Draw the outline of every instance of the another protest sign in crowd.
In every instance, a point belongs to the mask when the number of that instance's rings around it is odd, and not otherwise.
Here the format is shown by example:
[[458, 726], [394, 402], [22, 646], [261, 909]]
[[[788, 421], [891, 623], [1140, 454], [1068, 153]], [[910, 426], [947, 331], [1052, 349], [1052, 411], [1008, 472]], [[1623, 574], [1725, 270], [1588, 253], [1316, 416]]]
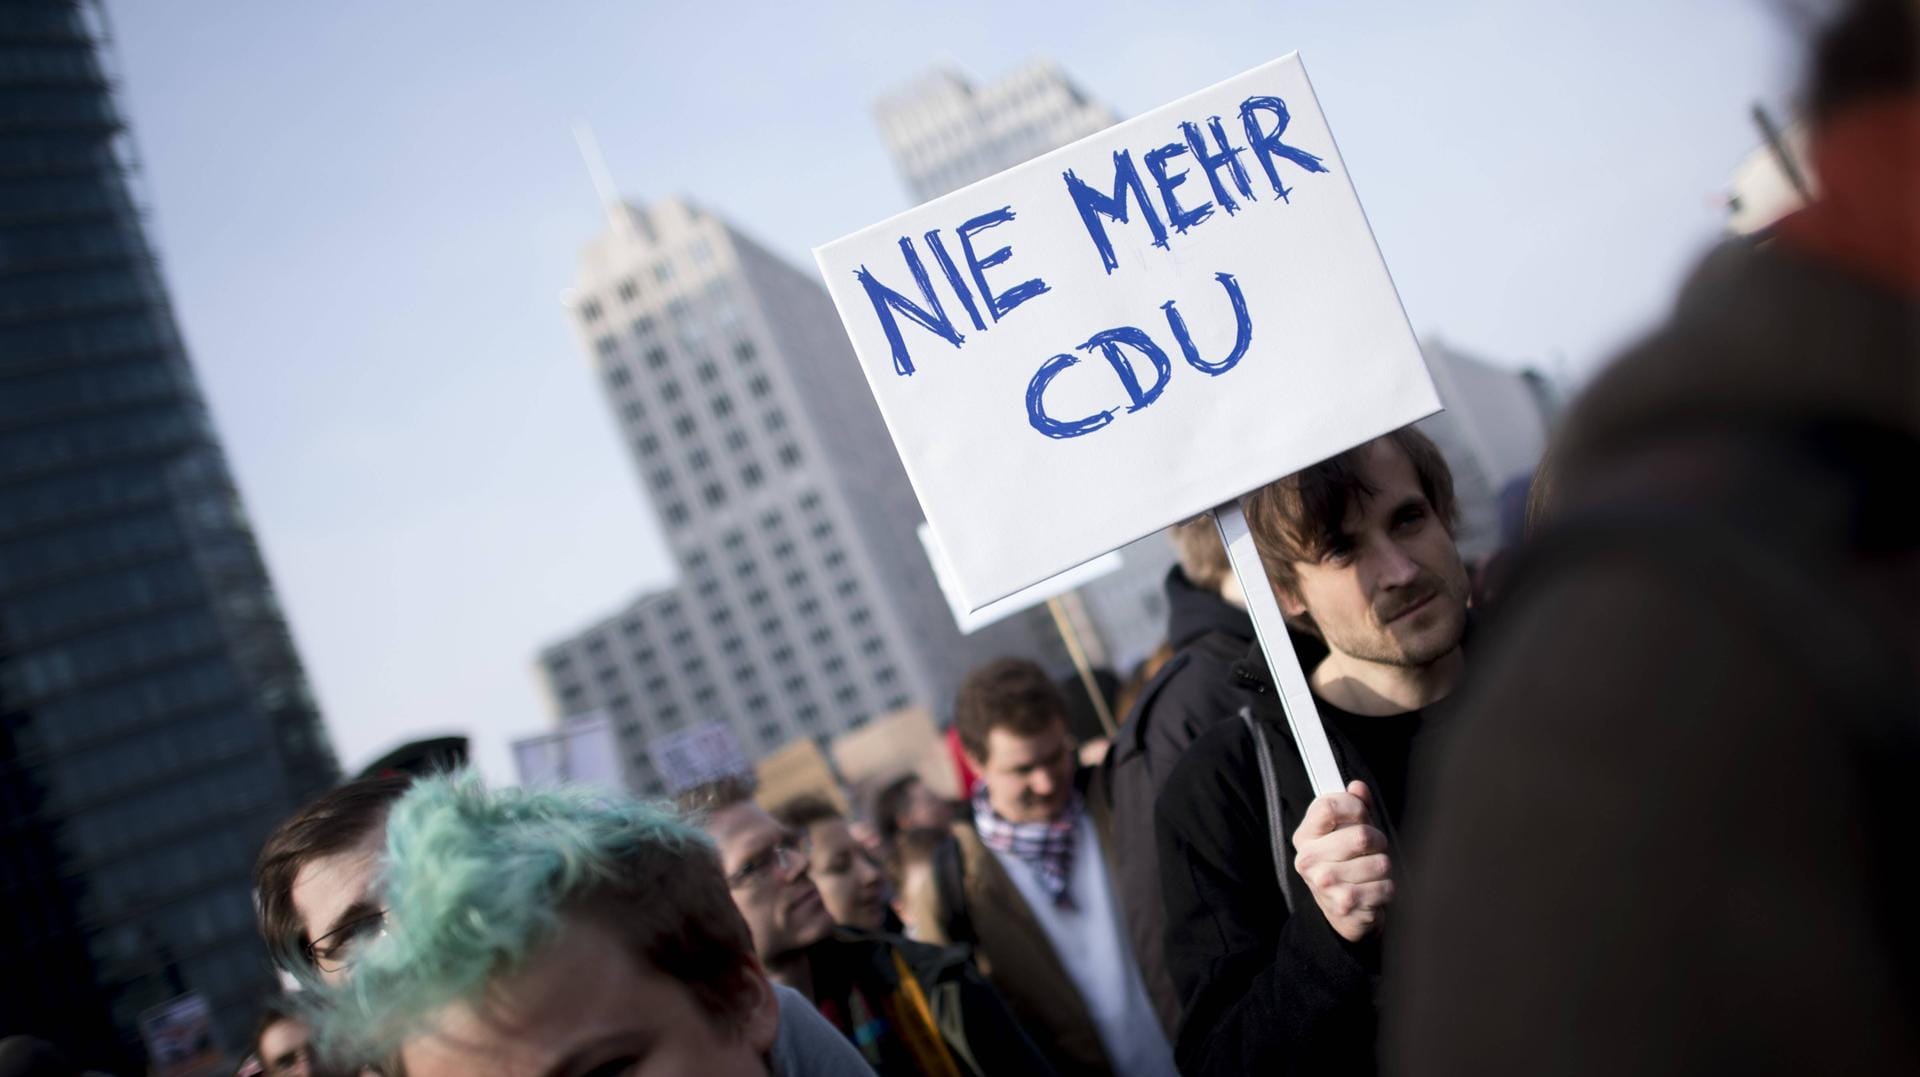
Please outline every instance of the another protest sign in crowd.
[[[1168, 577], [1170, 658], [1140, 690], [1100, 767], [1082, 767], [1059, 688], [1033, 663], [1010, 658], [974, 670], [954, 703], [956, 736], [979, 784], [955, 805], [908, 777], [885, 787], [858, 821], [823, 800], [763, 806], [735, 779], [700, 787], [672, 809], [587, 790], [489, 790], [470, 774], [366, 779], [329, 792], [280, 826], [261, 853], [256, 880], [265, 949], [303, 990], [263, 1004], [253, 1072], [272, 1074], [923, 1074], [1920, 1072], [1920, 931], [1911, 912], [1920, 811], [1907, 787], [1920, 764], [1920, 514], [1912, 510], [1920, 416], [1920, 15], [1910, 0], [1858, 0], [1819, 40], [1811, 81], [1822, 197], [1758, 243], [1728, 243], [1702, 262], [1668, 322], [1606, 373], [1571, 411], [1536, 493], [1537, 524], [1491, 609], [1474, 603], [1452, 536], [1452, 479], [1437, 449], [1411, 429], [1387, 434], [1249, 494], [1244, 508], [1348, 787], [1319, 797], [1309, 786], [1235, 577], [1205, 519], [1176, 530], [1181, 564]], [[0, 1044], [0, 1073], [60, 1073], [49, 1051]]]

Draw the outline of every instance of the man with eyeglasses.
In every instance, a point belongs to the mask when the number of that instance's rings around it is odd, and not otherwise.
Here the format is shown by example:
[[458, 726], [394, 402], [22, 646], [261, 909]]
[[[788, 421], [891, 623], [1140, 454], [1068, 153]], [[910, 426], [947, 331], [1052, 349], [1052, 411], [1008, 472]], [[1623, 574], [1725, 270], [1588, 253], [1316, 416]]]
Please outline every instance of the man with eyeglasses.
[[807, 997], [881, 1075], [924, 1074], [949, 1077], [1052, 1073], [1050, 1067], [994, 989], [974, 970], [964, 949], [919, 944], [897, 936], [837, 927], [809, 872], [810, 843], [804, 830], [784, 826], [753, 801], [751, 785], [737, 779], [725, 779], [690, 790], [680, 804], [716, 843], [732, 900], [749, 928], [758, 956], [771, 977]]

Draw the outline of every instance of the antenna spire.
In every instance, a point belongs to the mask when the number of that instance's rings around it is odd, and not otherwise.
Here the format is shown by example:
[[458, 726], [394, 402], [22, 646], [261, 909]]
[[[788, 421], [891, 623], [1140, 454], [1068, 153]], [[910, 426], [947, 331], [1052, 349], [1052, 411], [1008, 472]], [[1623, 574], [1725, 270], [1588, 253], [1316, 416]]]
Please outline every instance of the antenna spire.
[[583, 118], [573, 123], [574, 136], [604, 211], [615, 231], [622, 233], [630, 229], [630, 221], [607, 167], [598, 142], [590, 126]]

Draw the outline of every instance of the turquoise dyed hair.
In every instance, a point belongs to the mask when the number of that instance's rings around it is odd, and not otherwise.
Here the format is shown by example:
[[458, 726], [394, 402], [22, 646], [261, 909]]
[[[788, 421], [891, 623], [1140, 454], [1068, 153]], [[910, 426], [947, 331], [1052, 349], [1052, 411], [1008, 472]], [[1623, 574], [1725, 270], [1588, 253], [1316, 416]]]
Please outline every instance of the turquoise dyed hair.
[[630, 894], [656, 881], [666, 890], [679, 889], [672, 876], [701, 873], [679, 870], [703, 867], [725, 895], [709, 838], [662, 807], [584, 788], [487, 790], [472, 772], [421, 780], [395, 804], [389, 817], [380, 886], [387, 913], [385, 935], [362, 944], [345, 986], [313, 992], [315, 1024], [329, 1056], [372, 1061], [388, 1056], [452, 1002], [478, 997], [490, 978], [526, 960], [561, 929], [563, 912], [608, 893]]

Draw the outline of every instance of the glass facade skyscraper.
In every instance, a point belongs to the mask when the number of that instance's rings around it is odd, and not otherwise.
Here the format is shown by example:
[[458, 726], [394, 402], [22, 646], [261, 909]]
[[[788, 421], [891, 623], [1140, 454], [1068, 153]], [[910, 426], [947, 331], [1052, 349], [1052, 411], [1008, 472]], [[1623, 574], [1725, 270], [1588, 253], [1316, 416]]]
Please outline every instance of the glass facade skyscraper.
[[129, 185], [127, 136], [105, 66], [103, 13], [90, 4], [52, 0], [0, 0], [0, 970], [0, 1036], [24, 1031], [52, 1039], [91, 1066], [136, 1072], [139, 1012], [184, 991], [206, 997], [227, 1048], [240, 1047], [256, 1003], [275, 986], [252, 923], [250, 864], [267, 830], [293, 807], [337, 778], [336, 766], [187, 358]]

